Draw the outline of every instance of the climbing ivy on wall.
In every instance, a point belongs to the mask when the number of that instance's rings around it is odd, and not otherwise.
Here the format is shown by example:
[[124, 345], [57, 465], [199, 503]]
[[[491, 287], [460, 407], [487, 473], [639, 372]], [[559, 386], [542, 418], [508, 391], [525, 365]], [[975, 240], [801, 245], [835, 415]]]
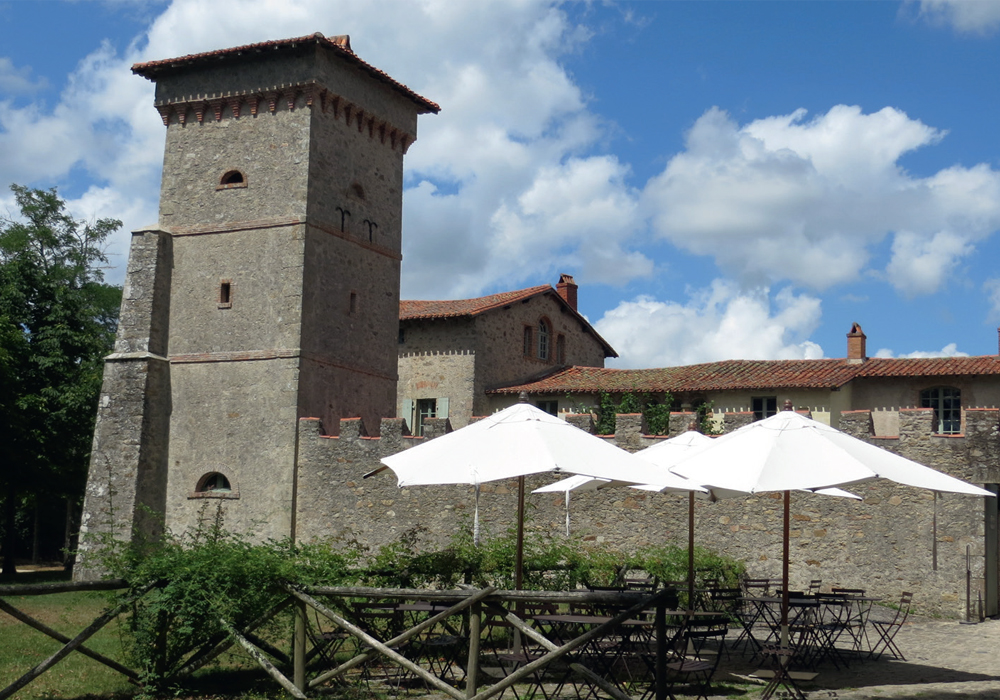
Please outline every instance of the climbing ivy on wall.
[[616, 414], [642, 413], [649, 435], [666, 435], [669, 430], [669, 420], [673, 399], [671, 394], [665, 393], [660, 400], [647, 392], [639, 394], [630, 391], [620, 395], [620, 399], [616, 401], [614, 395], [602, 391], [597, 409], [597, 434], [608, 435], [616, 433]]

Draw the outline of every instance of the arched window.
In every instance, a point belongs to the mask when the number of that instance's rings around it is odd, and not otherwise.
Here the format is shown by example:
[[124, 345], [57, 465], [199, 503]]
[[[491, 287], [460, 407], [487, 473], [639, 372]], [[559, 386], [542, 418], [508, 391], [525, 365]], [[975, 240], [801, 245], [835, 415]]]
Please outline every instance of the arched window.
[[223, 474], [216, 472], [212, 472], [203, 476], [199, 481], [196, 490], [197, 493], [231, 493], [232, 489], [229, 480]]
[[247, 182], [243, 173], [238, 170], [230, 170], [223, 174], [220, 180], [219, 188], [246, 187]]
[[548, 360], [550, 351], [549, 345], [550, 343], [550, 332], [548, 323], [545, 319], [539, 320], [538, 329], [538, 351], [537, 355], [539, 359]]
[[961, 434], [961, 400], [960, 389], [953, 387], [934, 387], [920, 392], [921, 408], [930, 408], [934, 410], [934, 432], [941, 434]]

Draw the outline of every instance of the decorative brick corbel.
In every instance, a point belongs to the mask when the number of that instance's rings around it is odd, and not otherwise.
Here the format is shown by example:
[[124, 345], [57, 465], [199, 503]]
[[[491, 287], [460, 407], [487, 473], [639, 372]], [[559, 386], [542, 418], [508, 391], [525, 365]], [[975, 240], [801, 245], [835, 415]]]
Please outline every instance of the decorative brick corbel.
[[387, 125], [385, 122], [381, 122], [378, 128], [379, 136], [380, 143], [384, 144], [386, 139]]
[[334, 118], [334, 120], [338, 120], [340, 112], [340, 96], [331, 93], [328, 97], [329, 105], [332, 109]]
[[364, 119], [365, 111], [362, 109], [357, 109], [356, 112], [357, 129], [359, 133], [361, 133], [364, 125]]
[[234, 118], [239, 119], [240, 117], [242, 99], [238, 97], [234, 98], [231, 98], [228, 103], [229, 106], [232, 111]]
[[164, 126], [168, 126], [171, 112], [171, 107], [168, 105], [157, 105], [156, 108], [162, 119]]
[[285, 93], [285, 97], [288, 110], [291, 112], [295, 110], [296, 106], [297, 99], [300, 91], [294, 88], [289, 88]]
[[208, 105], [203, 102], [193, 104], [193, 108], [195, 113], [196, 119], [199, 124], [203, 123], [205, 111]]
[[318, 100], [322, 109], [324, 105], [324, 98], [325, 90], [320, 89], [316, 84], [312, 84], [306, 92], [306, 106], [311, 107], [315, 104], [313, 103]]
[[344, 115], [345, 113], [346, 126], [350, 127], [352, 119], [352, 113], [355, 106], [349, 102], [344, 104]]
[[260, 98], [260, 96], [256, 95], [251, 95], [247, 97], [247, 101], [250, 108], [251, 116], [256, 117], [258, 113]]
[[415, 139], [408, 134], [403, 134], [401, 137], [400, 142], [402, 153], [405, 155]]
[[226, 103], [222, 100], [213, 100], [211, 103], [215, 118], [217, 122], [221, 121], [223, 110]]
[[187, 105], [180, 105], [176, 110], [176, 115], [177, 113], [179, 123], [183, 126], [186, 126], [187, 118]]
[[375, 117], [369, 117], [367, 121], [368, 132], [369, 138], [373, 138], [375, 129]]
[[279, 93], [271, 91], [265, 94], [265, 98], [268, 102], [268, 108], [270, 113], [273, 114], [276, 112], [277, 102], [280, 96]]

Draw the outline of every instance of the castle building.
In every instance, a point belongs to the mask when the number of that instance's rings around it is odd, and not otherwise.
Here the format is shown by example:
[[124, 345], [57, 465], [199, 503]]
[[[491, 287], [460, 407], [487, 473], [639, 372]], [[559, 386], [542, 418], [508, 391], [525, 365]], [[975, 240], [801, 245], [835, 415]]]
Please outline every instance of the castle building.
[[[159, 222], [133, 234], [115, 349], [106, 362], [81, 527], [77, 580], [102, 575], [94, 550], [104, 537], [156, 537], [165, 525], [177, 534], [194, 528], [206, 511], [221, 507], [229, 529], [258, 537], [308, 540], [348, 536], [373, 547], [396, 541], [404, 532], [423, 532], [429, 546], [444, 544], [471, 519], [472, 491], [464, 486], [399, 489], [390, 475], [364, 479], [385, 457], [510, 404], [525, 390], [535, 403], [588, 430], [599, 393], [670, 393], [682, 409], [670, 417], [670, 435], [685, 430], [697, 408], [711, 403], [719, 429], [729, 431], [776, 410], [786, 400], [851, 434], [997, 492], [1000, 482], [1000, 358], [868, 359], [860, 326], [851, 328], [846, 358], [804, 361], [735, 361], [651, 370], [606, 370], [604, 360], [617, 354], [577, 311], [577, 285], [565, 274], [557, 284], [453, 302], [399, 301], [404, 153], [417, 136], [417, 117], [440, 108], [357, 57], [346, 38], [316, 34], [135, 65], [132, 71], [156, 83], [155, 106], [167, 128]], [[815, 579], [891, 597], [912, 589], [924, 610], [959, 615], [969, 580], [991, 614], [1000, 608], [998, 500], [936, 494], [875, 482], [859, 488], [862, 504], [813, 496], [796, 499], [792, 584]], [[627, 489], [608, 489], [574, 497], [577, 537], [626, 549], [677, 541], [687, 529], [684, 500]], [[738, 502], [698, 505], [699, 542], [746, 561], [752, 575], [772, 576], [780, 569], [779, 510], [768, 494]], [[480, 508], [484, 530], [507, 528], [517, 490], [498, 482], [483, 486]], [[623, 415], [609, 440], [631, 451], [656, 443], [637, 415]], [[533, 502], [531, 531], [561, 533], [563, 499], [544, 496]]]
[[[489, 389], [534, 380], [571, 366], [603, 368], [605, 358], [618, 355], [577, 310], [578, 287], [571, 276], [563, 274], [555, 288], [544, 285], [472, 299], [449, 301], [401, 301], [399, 318], [397, 416], [405, 418], [414, 435], [422, 435], [426, 418], [448, 418], [455, 429], [467, 425], [473, 416], [493, 413]], [[558, 400], [547, 398], [537, 404], [544, 409], [557, 414]]]
[[417, 136], [417, 115], [438, 112], [440, 108], [356, 56], [347, 36], [328, 38], [318, 34], [134, 65], [133, 72], [156, 83], [155, 105], [167, 129], [158, 224], [133, 234], [116, 346], [106, 365], [81, 532], [83, 561], [76, 576], [87, 577], [86, 548], [113, 523], [153, 535], [161, 523], [143, 513], [163, 514], [166, 527], [180, 531], [191, 525], [208, 497], [229, 499], [229, 523], [246, 530], [255, 522], [265, 523], [263, 536], [295, 536], [297, 420], [314, 415], [334, 426], [341, 417], [359, 416], [372, 423], [396, 411], [396, 356], [404, 154]]

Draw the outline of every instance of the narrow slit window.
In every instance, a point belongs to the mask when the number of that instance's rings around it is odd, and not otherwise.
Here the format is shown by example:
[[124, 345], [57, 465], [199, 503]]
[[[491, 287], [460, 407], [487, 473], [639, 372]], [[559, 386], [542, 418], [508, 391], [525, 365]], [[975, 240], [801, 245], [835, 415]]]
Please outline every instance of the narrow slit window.
[[221, 280], [219, 285], [218, 302], [218, 308], [232, 308], [232, 280]]
[[356, 292], [351, 292], [350, 296], [349, 307], [349, 312], [352, 316], [356, 313], [357, 309], [357, 298], [358, 296]]

